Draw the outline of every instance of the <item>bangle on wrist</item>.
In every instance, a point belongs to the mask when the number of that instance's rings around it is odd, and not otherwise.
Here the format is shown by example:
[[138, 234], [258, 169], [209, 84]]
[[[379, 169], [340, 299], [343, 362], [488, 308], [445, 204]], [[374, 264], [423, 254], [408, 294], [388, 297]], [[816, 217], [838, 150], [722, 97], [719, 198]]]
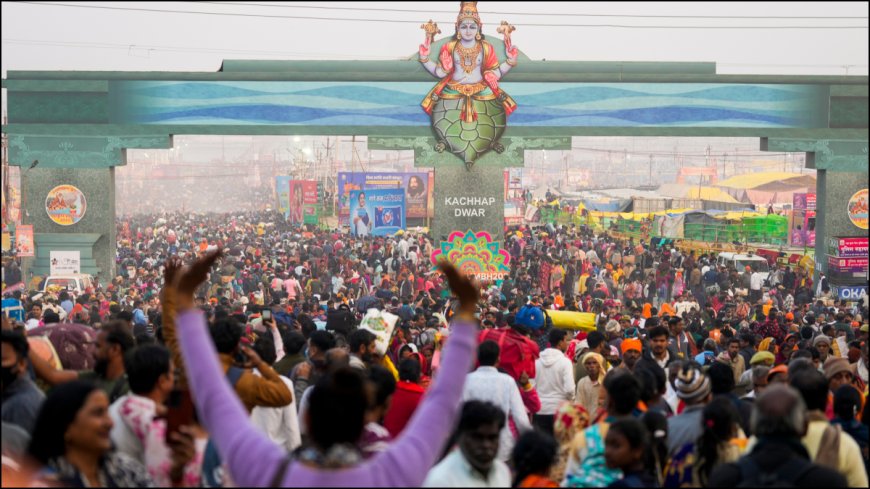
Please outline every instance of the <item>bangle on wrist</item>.
[[423, 57], [420, 57], [419, 60], [420, 62], [425, 63], [430, 61], [430, 58], [427, 56]]
[[511, 58], [507, 58], [506, 61], [506, 63], [510, 66], [516, 66], [517, 62], [516, 60], [511, 60]]

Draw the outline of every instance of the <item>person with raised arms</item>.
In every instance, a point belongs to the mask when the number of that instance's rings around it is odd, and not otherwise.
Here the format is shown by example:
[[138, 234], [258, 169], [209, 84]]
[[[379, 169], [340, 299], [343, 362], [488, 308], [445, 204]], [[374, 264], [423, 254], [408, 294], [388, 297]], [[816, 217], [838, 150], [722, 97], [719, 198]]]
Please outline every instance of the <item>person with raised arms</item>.
[[205, 316], [194, 305], [194, 291], [201, 285], [212, 265], [220, 255], [219, 251], [206, 255], [179, 273], [170, 288], [176, 296], [179, 311], [177, 323], [190, 386], [202, 420], [216, 443], [219, 452], [229, 468], [233, 480], [239, 486], [384, 486], [419, 486], [443, 449], [458, 414], [465, 376], [471, 368], [476, 345], [475, 314], [479, 289], [448, 263], [440, 266], [460, 304], [458, 313], [454, 318], [453, 331], [443, 353], [441, 370], [431, 389], [404, 431], [387, 450], [363, 462], [361, 456], [350, 448], [362, 434], [365, 413], [369, 403], [365, 378], [359, 372], [349, 368], [340, 368], [321, 379], [315, 386], [310, 399], [310, 409], [302, 422], [307, 424], [312, 444], [291, 460], [284, 451], [274, 445], [251, 425], [247, 413], [222, 375], [216, 352], [209, 338]]

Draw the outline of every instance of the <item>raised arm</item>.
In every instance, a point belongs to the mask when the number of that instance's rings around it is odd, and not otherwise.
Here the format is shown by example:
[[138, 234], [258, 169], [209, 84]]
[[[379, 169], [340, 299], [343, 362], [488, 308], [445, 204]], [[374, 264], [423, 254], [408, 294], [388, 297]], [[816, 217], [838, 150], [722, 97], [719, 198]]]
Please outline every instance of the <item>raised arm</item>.
[[178, 336], [186, 367], [189, 385], [196, 403], [200, 417], [214, 440], [221, 457], [229, 466], [232, 479], [241, 486], [252, 486], [261, 487], [269, 484], [285, 455], [282, 449], [276, 446], [253, 426], [245, 409], [223, 374], [216, 350], [208, 332], [204, 313], [193, 306], [193, 293], [205, 279], [209, 269], [222, 252], [216, 251], [198, 260], [191, 266], [179, 272], [172, 285], [179, 312], [176, 323], [180, 330]]
[[57, 370], [50, 363], [43, 359], [31, 348], [28, 355], [30, 361], [37, 376], [52, 386], [73, 381], [78, 379], [78, 372], [73, 370]]
[[163, 335], [166, 345], [170, 351], [177, 371], [176, 377], [179, 389], [187, 389], [187, 379], [184, 366], [184, 360], [180, 349], [176, 332], [176, 316], [177, 306], [175, 302], [175, 294], [171, 287], [177, 273], [181, 267], [181, 263], [179, 257], [171, 257], [167, 261], [164, 267], [164, 287], [161, 298]]
[[431, 38], [427, 36], [426, 40], [420, 45], [419, 54], [419, 60], [424, 67], [429, 73], [438, 78], [443, 78], [449, 74], [449, 72], [452, 68], [452, 58], [448, 55], [445, 59], [444, 54], [447, 50], [442, 47], [442, 51], [440, 55], [443, 67], [430, 59], [430, 54]]
[[260, 358], [254, 350], [246, 346], [241, 346], [242, 350], [251, 362], [252, 366], [260, 372], [261, 376], [257, 376], [250, 372], [244, 373], [238, 381], [237, 389], [244, 404], [248, 406], [282, 407], [291, 403], [293, 399], [292, 393], [274, 369]]
[[408, 426], [389, 449], [371, 460], [373, 471], [382, 475], [390, 486], [420, 487], [428, 471], [435, 463], [453, 429], [461, 404], [461, 397], [466, 376], [471, 369], [476, 347], [477, 326], [473, 316], [476, 306], [478, 289], [452, 267], [441, 266], [450, 281], [451, 288], [461, 299], [461, 311], [453, 325], [453, 332], [444, 348], [442, 366], [431, 389], [424, 398], [420, 406], [410, 420]]
[[240, 486], [262, 487], [269, 484], [285, 453], [253, 426], [243, 405], [225, 378], [218, 360], [218, 355], [208, 332], [204, 313], [195, 309], [188, 309], [179, 313], [178, 320], [180, 346], [186, 361], [188, 379], [201, 419], [214, 440], [221, 458], [228, 464], [232, 478]]

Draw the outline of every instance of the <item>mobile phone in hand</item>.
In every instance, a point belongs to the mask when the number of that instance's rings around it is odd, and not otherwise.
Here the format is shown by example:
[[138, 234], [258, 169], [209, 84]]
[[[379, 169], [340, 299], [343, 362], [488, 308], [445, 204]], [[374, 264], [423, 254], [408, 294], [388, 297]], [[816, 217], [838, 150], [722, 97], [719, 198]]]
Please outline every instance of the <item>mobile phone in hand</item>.
[[168, 444], [171, 440], [171, 433], [178, 432], [181, 426], [193, 424], [194, 420], [195, 410], [194, 404], [188, 390], [176, 389], [170, 393], [166, 403], [168, 409], [166, 414], [167, 424], [165, 435], [165, 439]]
[[272, 319], [272, 313], [271, 309], [263, 309], [261, 313], [262, 320], [265, 322], [267, 321], [271, 321]]

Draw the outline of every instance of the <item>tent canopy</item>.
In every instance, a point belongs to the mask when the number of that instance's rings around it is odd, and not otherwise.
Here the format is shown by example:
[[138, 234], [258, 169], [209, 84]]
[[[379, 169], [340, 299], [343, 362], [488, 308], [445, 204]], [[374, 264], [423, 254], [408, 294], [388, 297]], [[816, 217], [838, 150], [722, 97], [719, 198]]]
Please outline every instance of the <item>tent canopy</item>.
[[719, 188], [706, 186], [701, 186], [690, 184], [668, 183], [670, 184], [664, 184], [659, 187], [658, 192], [667, 197], [686, 199], [694, 199], [708, 201], [730, 203], [740, 203], [730, 195]]
[[730, 189], [763, 191], [772, 192], [780, 192], [805, 188], [810, 188], [814, 189], [816, 185], [816, 178], [812, 175], [806, 175], [798, 173], [782, 172], [765, 172], [761, 173], [754, 173], [735, 176], [719, 183], [717, 186]]

